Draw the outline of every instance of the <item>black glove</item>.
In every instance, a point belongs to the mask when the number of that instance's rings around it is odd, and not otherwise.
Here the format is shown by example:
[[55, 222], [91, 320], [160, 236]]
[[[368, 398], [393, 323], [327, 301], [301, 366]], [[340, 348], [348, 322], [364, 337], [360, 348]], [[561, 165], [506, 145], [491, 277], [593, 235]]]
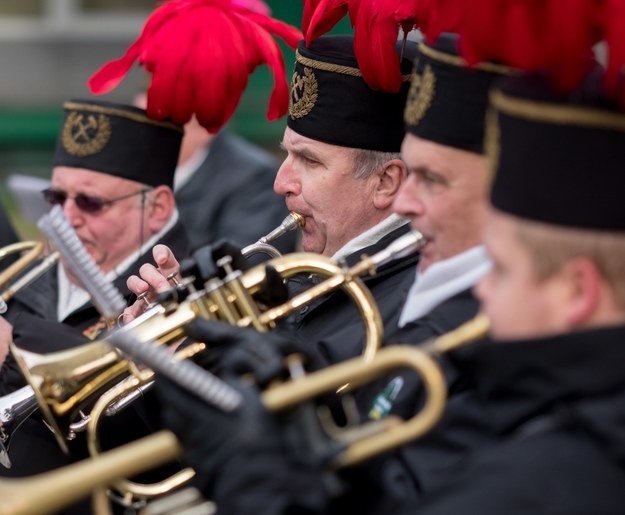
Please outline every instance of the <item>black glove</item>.
[[252, 373], [257, 384], [262, 388], [274, 379], [287, 379], [289, 375], [284, 357], [295, 353], [301, 356], [307, 373], [327, 366], [326, 362], [314, 352], [315, 347], [298, 341], [295, 335], [281, 330], [274, 330], [267, 333], [261, 333], [252, 329], [239, 327], [225, 323], [195, 318], [185, 329], [187, 336], [194, 340], [208, 344], [208, 349], [196, 357], [198, 364], [218, 375], [232, 375], [239, 376]]
[[[182, 277], [194, 276], [194, 286], [198, 289], [203, 289], [204, 283], [213, 278], [224, 278], [226, 274], [224, 268], [218, 266], [216, 262], [225, 257], [229, 257], [232, 269], [244, 272], [253, 266], [243, 255], [240, 248], [235, 244], [226, 240], [220, 240], [216, 243], [204, 246], [193, 252], [190, 258], [183, 260], [180, 265], [180, 273]], [[256, 301], [267, 306], [275, 306], [284, 302], [288, 299], [288, 290], [280, 274], [272, 266], [267, 266], [265, 280], [254, 297]]]
[[162, 416], [164, 426], [170, 428], [179, 438], [184, 448], [183, 461], [196, 470], [195, 483], [204, 495], [217, 503], [220, 515], [234, 514], [239, 515], [255, 514], [322, 513], [327, 500], [320, 471], [295, 459], [283, 437], [283, 429], [274, 415], [267, 412], [261, 403], [258, 390], [232, 378], [228, 383], [240, 392], [244, 400], [239, 409], [234, 412], [226, 413], [203, 402], [193, 394], [186, 391], [160, 376], [156, 384], [157, 393], [163, 399]]
[[183, 277], [194, 276], [196, 279], [196, 287], [201, 288], [204, 283], [210, 279], [216, 277], [223, 278], [225, 274], [223, 269], [217, 266], [217, 262], [222, 258], [228, 256], [231, 258], [231, 267], [235, 270], [240, 270], [244, 271], [248, 269], [249, 265], [243, 256], [240, 247], [233, 243], [225, 240], [219, 240], [218, 242], [203, 246], [193, 252], [190, 257], [184, 260], [180, 264], [180, 273]]

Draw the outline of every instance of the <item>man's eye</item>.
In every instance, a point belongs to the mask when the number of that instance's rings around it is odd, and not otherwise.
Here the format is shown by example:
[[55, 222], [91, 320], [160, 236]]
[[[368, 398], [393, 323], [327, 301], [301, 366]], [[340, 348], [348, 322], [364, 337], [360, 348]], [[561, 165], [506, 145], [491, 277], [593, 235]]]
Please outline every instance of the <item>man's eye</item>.
[[432, 173], [427, 173], [427, 172], [423, 174], [423, 179], [428, 182], [433, 183], [440, 183], [442, 182], [441, 178], [437, 175]]

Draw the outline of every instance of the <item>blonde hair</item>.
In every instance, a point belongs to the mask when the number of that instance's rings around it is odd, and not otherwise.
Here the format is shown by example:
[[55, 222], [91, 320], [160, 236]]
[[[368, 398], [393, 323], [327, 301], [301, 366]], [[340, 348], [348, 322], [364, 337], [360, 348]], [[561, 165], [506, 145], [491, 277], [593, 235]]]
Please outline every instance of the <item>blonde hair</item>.
[[617, 303], [620, 308], [625, 309], [625, 234], [616, 232], [570, 228], [519, 219], [517, 226], [517, 237], [529, 252], [533, 262], [534, 271], [538, 280], [546, 279], [555, 273], [568, 261], [577, 257], [585, 257], [593, 262], [601, 275], [612, 289]]

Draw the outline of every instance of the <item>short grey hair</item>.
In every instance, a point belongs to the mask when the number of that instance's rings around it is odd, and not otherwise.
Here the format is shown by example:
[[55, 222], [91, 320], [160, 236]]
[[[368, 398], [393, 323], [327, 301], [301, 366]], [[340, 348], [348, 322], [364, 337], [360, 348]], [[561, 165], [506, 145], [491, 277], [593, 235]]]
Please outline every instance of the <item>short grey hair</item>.
[[401, 160], [401, 154], [398, 152], [387, 152], [372, 150], [358, 149], [354, 149], [353, 159], [354, 165], [354, 176], [358, 179], [366, 179], [374, 173], [379, 170], [389, 161], [397, 159]]

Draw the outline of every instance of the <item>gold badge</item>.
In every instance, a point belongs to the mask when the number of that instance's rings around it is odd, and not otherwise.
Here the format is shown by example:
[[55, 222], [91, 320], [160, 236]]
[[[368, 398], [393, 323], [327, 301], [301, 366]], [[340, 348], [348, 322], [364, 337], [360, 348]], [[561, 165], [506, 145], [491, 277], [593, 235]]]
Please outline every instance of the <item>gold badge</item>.
[[291, 84], [291, 96], [289, 104], [289, 115], [294, 119], [301, 118], [309, 114], [316, 104], [318, 97], [318, 83], [316, 78], [311, 69], [305, 67], [303, 76], [294, 71]]
[[99, 152], [105, 147], [109, 140], [111, 135], [111, 125], [108, 117], [103, 114], [83, 114], [76, 112], [71, 112], [67, 117], [65, 121], [62, 133], [62, 144], [68, 154], [79, 157], [83, 157], [95, 154]]
[[435, 94], [436, 78], [429, 63], [426, 67], [421, 77], [416, 72], [413, 74], [410, 88], [406, 104], [404, 115], [405, 122], [410, 125], [417, 125], [425, 115], [431, 104]]
[[102, 316], [97, 322], [83, 331], [83, 335], [90, 340], [94, 340], [104, 332], [106, 331], [110, 331], [114, 329], [114, 325], [109, 321]]

